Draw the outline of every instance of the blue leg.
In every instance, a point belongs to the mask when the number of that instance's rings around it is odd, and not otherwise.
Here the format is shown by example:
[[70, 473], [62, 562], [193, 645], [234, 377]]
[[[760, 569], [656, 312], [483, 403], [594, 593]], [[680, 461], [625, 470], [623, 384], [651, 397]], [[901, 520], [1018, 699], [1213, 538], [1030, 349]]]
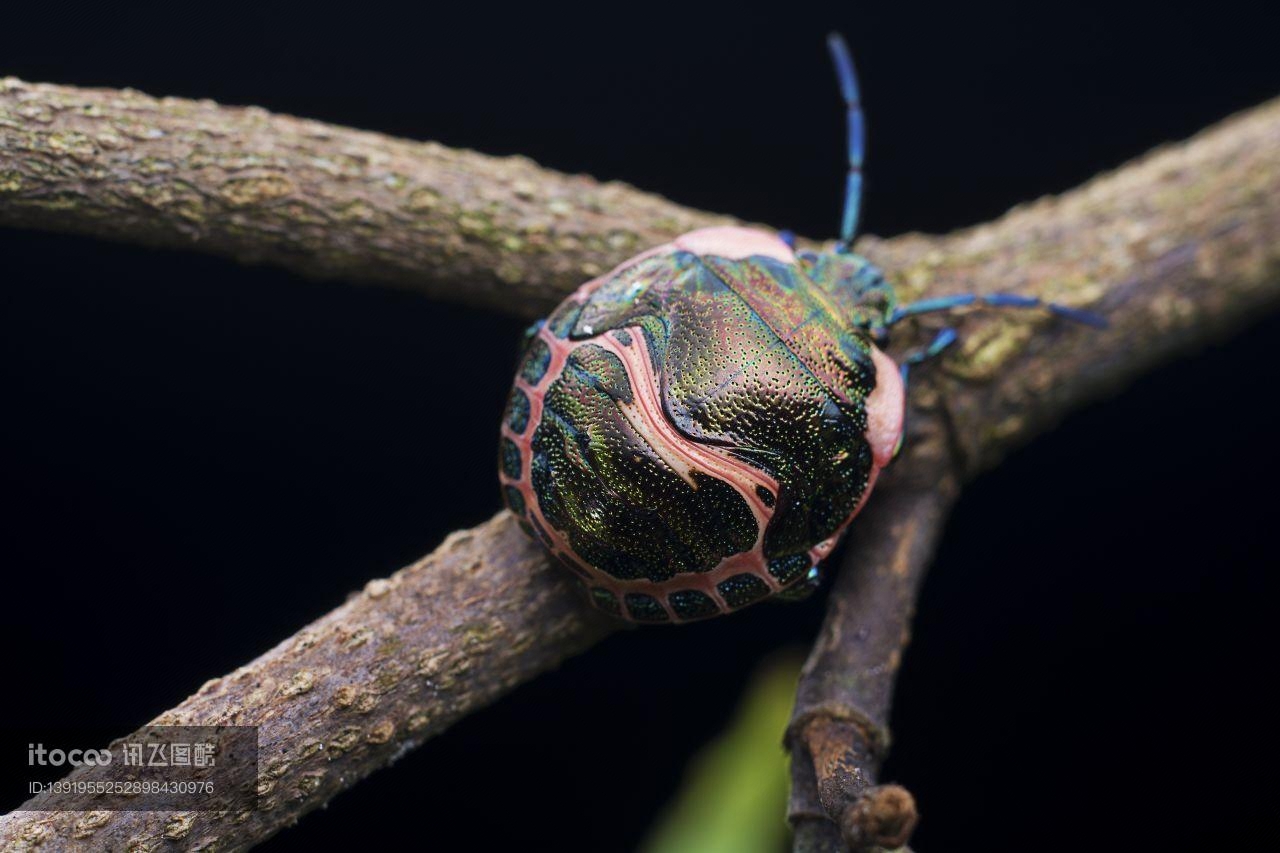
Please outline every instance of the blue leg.
[[[955, 329], [948, 327], [938, 332], [928, 346], [922, 349], [914, 351], [903, 358], [900, 364], [901, 377], [905, 392], [908, 386], [910, 368], [923, 363], [937, 357], [956, 342], [958, 337]], [[900, 454], [905, 438], [906, 431], [904, 423], [904, 428], [893, 453], [895, 458]]]
[[796, 235], [792, 230], [787, 229], [778, 232], [779, 237], [790, 249], [794, 250], [796, 246]]
[[536, 321], [526, 328], [522, 335], [521, 350], [526, 349], [542, 328], [546, 322], [545, 318]]
[[528, 326], [523, 333], [523, 338], [525, 342], [532, 340], [538, 333], [545, 324], [546, 320], [544, 319], [539, 319]]
[[999, 293], [986, 295], [970, 294], [961, 294], [922, 300], [895, 308], [888, 321], [889, 326], [905, 318], [927, 313], [946, 311], [972, 305], [996, 308], [1044, 308], [1053, 314], [1068, 320], [1097, 328], [1107, 328], [1107, 320], [1096, 313], [1041, 300], [1035, 297]]
[[938, 332], [927, 347], [913, 352], [904, 357], [900, 364], [901, 375], [905, 389], [907, 385], [910, 368], [937, 357], [956, 342], [958, 338], [956, 330], [950, 327], [946, 327]]
[[802, 601], [808, 598], [822, 585], [822, 572], [818, 565], [810, 568], [808, 572], [804, 578], [795, 582], [789, 587], [771, 596], [768, 601], [795, 602]]
[[846, 106], [847, 116], [847, 143], [848, 171], [840, 237], [837, 251], [844, 253], [851, 251], [852, 243], [857, 231], [861, 196], [862, 173], [865, 145], [865, 129], [855, 68], [847, 44], [837, 32], [828, 36], [828, 47], [835, 65], [841, 94]]

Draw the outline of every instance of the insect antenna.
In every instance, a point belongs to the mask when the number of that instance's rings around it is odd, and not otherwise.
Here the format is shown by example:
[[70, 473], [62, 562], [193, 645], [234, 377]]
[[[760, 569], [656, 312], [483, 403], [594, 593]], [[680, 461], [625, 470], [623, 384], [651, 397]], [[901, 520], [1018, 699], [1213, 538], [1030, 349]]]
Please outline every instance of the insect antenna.
[[850, 252], [858, 225], [862, 187], [862, 170], [865, 146], [865, 129], [856, 73], [851, 55], [846, 42], [839, 33], [830, 33], [827, 38], [828, 48], [834, 63], [841, 94], [846, 106], [848, 170], [840, 236], [837, 251], [841, 253]]

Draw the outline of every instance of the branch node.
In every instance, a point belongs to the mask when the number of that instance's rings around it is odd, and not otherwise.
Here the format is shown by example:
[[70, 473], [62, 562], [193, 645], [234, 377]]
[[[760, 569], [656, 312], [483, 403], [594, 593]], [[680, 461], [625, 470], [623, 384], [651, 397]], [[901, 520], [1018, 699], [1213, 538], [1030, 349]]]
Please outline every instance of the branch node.
[[907, 843], [919, 819], [914, 796], [901, 786], [894, 783], [869, 788], [854, 802], [845, 809], [838, 822], [843, 838], [853, 853], [861, 853], [877, 848], [898, 849]]
[[804, 743], [813, 759], [819, 802], [829, 818], [837, 824], [846, 843], [854, 851], [868, 851], [877, 847], [896, 848], [906, 844], [917, 821], [914, 797], [904, 788], [895, 784], [875, 786], [871, 774], [878, 761], [877, 741], [883, 744], [882, 727], [868, 725], [865, 719], [837, 719], [819, 716], [811, 718], [802, 730]]

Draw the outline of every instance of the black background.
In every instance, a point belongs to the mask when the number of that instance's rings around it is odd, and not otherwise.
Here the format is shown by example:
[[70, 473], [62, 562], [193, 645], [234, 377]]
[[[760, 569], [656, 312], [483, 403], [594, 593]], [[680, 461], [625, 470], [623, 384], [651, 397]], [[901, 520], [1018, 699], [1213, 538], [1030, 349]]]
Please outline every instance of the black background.
[[[498, 509], [493, 462], [496, 428], [522, 323], [347, 282], [317, 283], [202, 256], [10, 230], [0, 232], [2, 557], [4, 689], [0, 725], [84, 724], [124, 733], [327, 611], [371, 577], [385, 575]], [[780, 4], [750, 12], [646, 4], [567, 10], [476, 3], [399, 9], [374, 3], [281, 5], [139, 3], [4, 14], [0, 72], [37, 80], [215, 98], [499, 154], [523, 153], [550, 167], [628, 181], [685, 203], [822, 236], [835, 231], [842, 180], [841, 113], [821, 37], [831, 28], [846, 32], [859, 62], [870, 129], [865, 226], [877, 234], [946, 229], [990, 218], [1020, 201], [1060, 190], [1280, 92], [1274, 29], [1239, 0], [1199, 7], [1042, 5]], [[1081, 413], [974, 485], [957, 510], [922, 599], [894, 713], [896, 747], [885, 774], [911, 787], [925, 815], [915, 841], [921, 850], [1251, 849], [1273, 831], [1275, 623], [1278, 317], [1143, 380], [1119, 398]], [[272, 852], [405, 843], [439, 849], [627, 850], [640, 838], [678, 782], [686, 759], [726, 723], [750, 670], [773, 648], [806, 644], [821, 619], [821, 603], [759, 608], [709, 624], [620, 635], [467, 721], [261, 848]], [[598, 749], [602, 737], [631, 749]]]

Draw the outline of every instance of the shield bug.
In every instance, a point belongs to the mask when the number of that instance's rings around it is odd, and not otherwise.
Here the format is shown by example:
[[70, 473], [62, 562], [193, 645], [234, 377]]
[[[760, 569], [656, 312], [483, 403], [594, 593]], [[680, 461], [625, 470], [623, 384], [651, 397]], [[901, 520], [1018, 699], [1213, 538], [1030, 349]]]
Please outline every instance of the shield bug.
[[877, 346], [903, 318], [970, 305], [1045, 309], [1068, 319], [1099, 325], [1097, 316], [1025, 296], [964, 294], [900, 305], [881, 271], [851, 249], [858, 223], [865, 132], [854, 68], [844, 41], [835, 34], [828, 41], [847, 112], [849, 165], [840, 239], [831, 252], [795, 251], [788, 236], [735, 227], [700, 229], [648, 250], [582, 286], [530, 330], [501, 427], [499, 470], [505, 501], [524, 529], [582, 581], [597, 608], [638, 622], [684, 622], [734, 610], [765, 598], [798, 598], [817, 586], [821, 564], [860, 509], [902, 440], [907, 369], [939, 354], [957, 338], [950, 328], [897, 364]]

